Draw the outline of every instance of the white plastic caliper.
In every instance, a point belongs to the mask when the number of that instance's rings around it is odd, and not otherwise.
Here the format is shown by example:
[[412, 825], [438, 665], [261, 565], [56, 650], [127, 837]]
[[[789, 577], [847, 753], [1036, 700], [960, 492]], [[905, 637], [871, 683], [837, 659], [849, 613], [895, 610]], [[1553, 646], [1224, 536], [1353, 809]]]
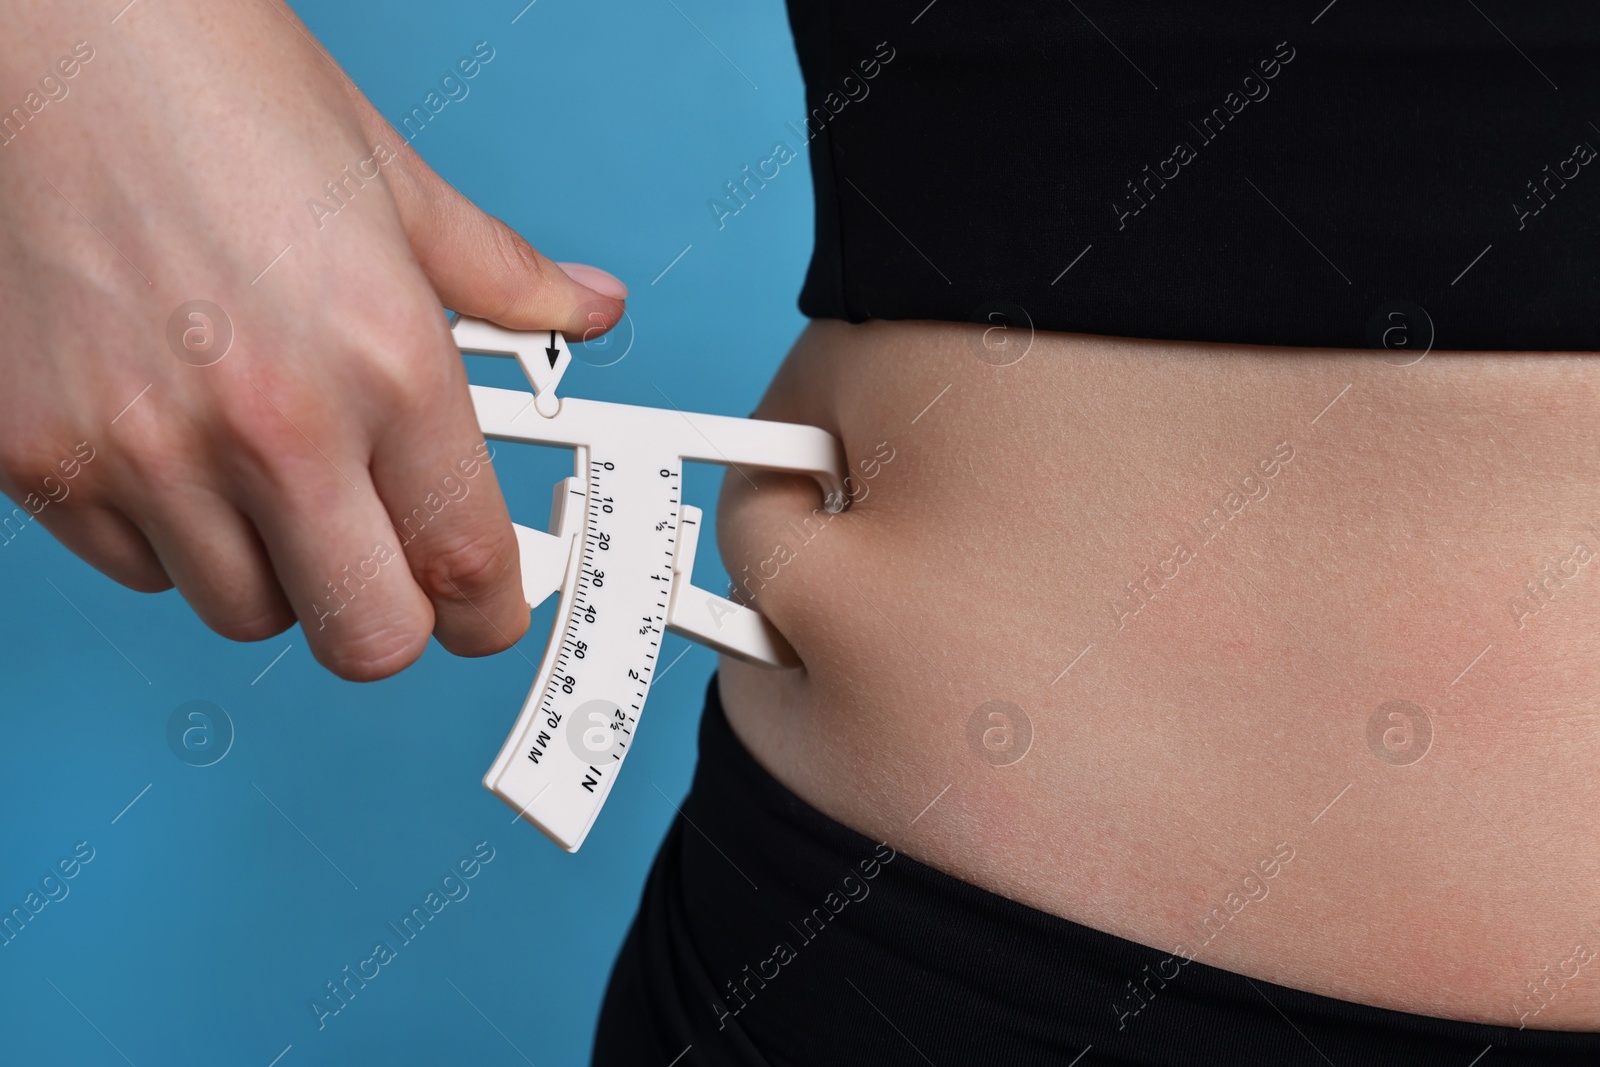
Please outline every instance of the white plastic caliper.
[[681, 503], [682, 462], [690, 460], [812, 475], [821, 485], [831, 510], [845, 504], [841, 448], [831, 433], [816, 427], [559, 397], [555, 389], [573, 358], [560, 332], [519, 333], [463, 316], [453, 328], [461, 351], [517, 359], [534, 392], [471, 386], [479, 426], [488, 438], [570, 447], [575, 452], [575, 473], [555, 486], [548, 533], [517, 525], [524, 593], [531, 609], [554, 592], [559, 598], [551, 639], [521, 713], [483, 782], [486, 787], [569, 853], [577, 851], [599, 814], [634, 739], [666, 631], [670, 631], [747, 662], [775, 668], [796, 665], [794, 651], [763, 615], [694, 585], [691, 580], [701, 521], [701, 509]]

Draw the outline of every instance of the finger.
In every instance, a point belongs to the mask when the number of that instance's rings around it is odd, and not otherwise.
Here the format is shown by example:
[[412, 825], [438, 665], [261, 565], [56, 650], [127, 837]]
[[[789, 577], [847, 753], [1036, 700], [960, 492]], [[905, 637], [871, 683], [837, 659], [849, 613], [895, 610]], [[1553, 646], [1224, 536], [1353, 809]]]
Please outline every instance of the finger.
[[488, 655], [511, 647], [526, 631], [531, 616], [522, 589], [517, 541], [470, 400], [464, 369], [442, 326], [433, 341], [440, 348], [440, 388], [430, 391], [431, 403], [420, 405], [382, 430], [374, 444], [371, 472], [379, 493], [387, 507], [416, 582], [433, 605], [434, 634], [444, 648], [458, 655]]
[[505, 223], [481, 211], [428, 167], [408, 146], [384, 169], [412, 249], [442, 303], [461, 313], [493, 321], [514, 330], [558, 329], [572, 335], [593, 336], [613, 327], [623, 314], [628, 289], [619, 279], [598, 268], [578, 263], [557, 263], [542, 255]]
[[146, 538], [165, 572], [208, 628], [234, 641], [257, 641], [273, 636], [292, 626], [296, 617], [281, 589], [255, 527], [229, 500], [207, 488], [189, 483], [176, 495], [136, 505], [136, 516]]
[[278, 580], [303, 628], [315, 659], [346, 680], [367, 681], [388, 677], [414, 662], [424, 651], [433, 623], [431, 608], [407, 570], [395, 534], [362, 464], [345, 461], [336, 470], [315, 471], [302, 455], [279, 469], [290, 477], [253, 490], [245, 509], [259, 530]]
[[76, 506], [71, 508], [47, 507], [37, 519], [67, 549], [116, 582], [139, 592], [156, 593], [173, 587], [173, 583], [147, 539], [136, 525], [120, 513], [108, 507], [96, 506]]

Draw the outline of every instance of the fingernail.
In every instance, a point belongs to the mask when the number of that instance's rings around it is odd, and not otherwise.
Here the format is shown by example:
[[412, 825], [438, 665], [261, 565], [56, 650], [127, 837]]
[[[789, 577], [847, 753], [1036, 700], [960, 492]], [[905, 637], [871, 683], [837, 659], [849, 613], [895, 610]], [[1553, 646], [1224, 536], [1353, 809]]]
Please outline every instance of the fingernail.
[[624, 299], [630, 294], [627, 286], [613, 275], [601, 269], [587, 264], [566, 262], [557, 262], [557, 266], [573, 280], [603, 295], [617, 299]]

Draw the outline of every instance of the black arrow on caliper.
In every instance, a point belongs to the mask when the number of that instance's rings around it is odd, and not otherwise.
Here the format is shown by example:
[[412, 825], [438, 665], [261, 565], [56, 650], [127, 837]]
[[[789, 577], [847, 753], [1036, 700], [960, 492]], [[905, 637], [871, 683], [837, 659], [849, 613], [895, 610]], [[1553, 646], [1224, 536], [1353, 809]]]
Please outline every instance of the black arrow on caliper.
[[546, 350], [551, 369], [553, 369], [559, 357], [559, 350], [556, 346], [555, 335], [555, 331], [552, 329], [550, 345]]

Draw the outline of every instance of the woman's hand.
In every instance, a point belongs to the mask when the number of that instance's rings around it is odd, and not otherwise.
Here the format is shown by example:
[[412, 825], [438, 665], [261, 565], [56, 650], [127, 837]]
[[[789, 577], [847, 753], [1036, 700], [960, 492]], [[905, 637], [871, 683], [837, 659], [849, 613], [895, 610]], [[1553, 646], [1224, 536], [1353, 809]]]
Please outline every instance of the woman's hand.
[[135, 3], [113, 22], [103, 2], [13, 0], [0, 52], [0, 400], [0, 488], [85, 560], [124, 585], [152, 592], [175, 585], [210, 628], [240, 641], [267, 638], [300, 620], [317, 659], [346, 679], [378, 679], [418, 658], [431, 631], [453, 653], [478, 656], [508, 648], [528, 625], [512, 528], [474, 417], [463, 367], [439, 304], [516, 329], [607, 329], [621, 317], [626, 288], [597, 268], [554, 264], [456, 193], [409, 149], [284, 6], [271, 0], [216, 4], [187, 0]]

